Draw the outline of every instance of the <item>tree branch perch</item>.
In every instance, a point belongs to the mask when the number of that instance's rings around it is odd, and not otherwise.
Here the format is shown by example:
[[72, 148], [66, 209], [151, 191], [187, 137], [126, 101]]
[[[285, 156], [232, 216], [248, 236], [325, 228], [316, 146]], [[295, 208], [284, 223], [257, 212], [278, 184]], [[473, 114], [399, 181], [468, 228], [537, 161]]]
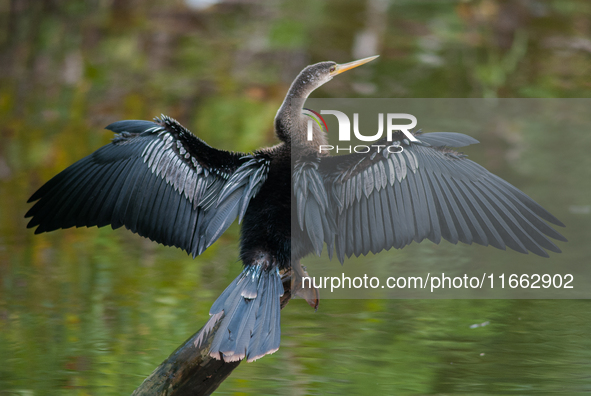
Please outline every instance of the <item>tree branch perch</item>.
[[[211, 330], [207, 324], [203, 327], [180, 346], [144, 380], [142, 384], [133, 392], [132, 396], [203, 396], [212, 394], [240, 363], [240, 361], [228, 363], [214, 358], [209, 355], [209, 349], [223, 316], [221, 316]], [[281, 310], [285, 307], [291, 298], [291, 270], [287, 270], [282, 275], [284, 293], [281, 299]]]

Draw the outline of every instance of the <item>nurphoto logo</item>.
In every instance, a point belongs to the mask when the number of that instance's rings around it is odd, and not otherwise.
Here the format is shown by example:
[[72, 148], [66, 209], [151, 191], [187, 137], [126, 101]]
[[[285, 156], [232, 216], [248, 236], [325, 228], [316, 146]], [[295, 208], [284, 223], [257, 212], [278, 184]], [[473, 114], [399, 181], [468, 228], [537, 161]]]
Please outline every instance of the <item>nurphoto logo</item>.
[[[339, 126], [339, 142], [346, 142], [351, 141], [351, 123], [349, 117], [343, 112], [336, 110], [321, 110], [320, 113], [310, 109], [304, 108], [302, 113], [309, 117], [307, 128], [307, 140], [312, 142], [314, 134], [314, 123], [316, 123], [320, 129], [328, 132], [328, 127], [324, 119], [321, 114], [335, 115]], [[409, 130], [413, 128], [417, 125], [417, 121], [416, 117], [410, 114], [402, 113], [386, 113], [386, 137], [388, 142], [393, 142], [393, 132], [401, 132], [411, 141], [418, 141]], [[339, 152], [369, 153], [374, 147], [378, 153], [384, 148], [390, 153], [401, 153], [403, 149], [399, 142], [395, 142], [390, 145], [381, 144], [348, 146], [336, 145], [319, 145], [319, 153], [335, 150]], [[359, 113], [353, 113], [353, 133], [358, 140], [366, 142], [374, 142], [381, 139], [384, 131], [384, 113], [378, 113], [378, 131], [373, 135], [363, 135], [359, 130]], [[395, 120], [403, 120], [410, 120], [410, 124], [394, 124]]]

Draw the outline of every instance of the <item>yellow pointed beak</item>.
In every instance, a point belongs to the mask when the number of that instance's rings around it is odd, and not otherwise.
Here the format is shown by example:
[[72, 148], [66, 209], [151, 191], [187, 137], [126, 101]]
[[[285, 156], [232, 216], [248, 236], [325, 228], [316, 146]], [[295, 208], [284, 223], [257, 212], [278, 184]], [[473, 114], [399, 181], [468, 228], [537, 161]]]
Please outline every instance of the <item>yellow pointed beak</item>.
[[333, 72], [329, 73], [333, 76], [334, 76], [367, 63], [379, 57], [379, 55], [369, 57], [344, 64], [338, 64], [337, 63], [336, 68]]

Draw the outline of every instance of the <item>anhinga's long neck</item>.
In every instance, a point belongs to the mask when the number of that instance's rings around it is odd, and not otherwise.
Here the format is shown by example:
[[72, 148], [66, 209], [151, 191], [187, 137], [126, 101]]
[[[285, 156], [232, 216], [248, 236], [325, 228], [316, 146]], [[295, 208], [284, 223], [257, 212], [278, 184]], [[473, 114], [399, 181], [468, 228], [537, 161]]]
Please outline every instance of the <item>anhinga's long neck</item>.
[[313, 128], [312, 139], [308, 141], [307, 127], [309, 118], [302, 113], [304, 102], [311, 92], [320, 86], [329, 81], [335, 76], [341, 73], [359, 66], [377, 58], [377, 56], [373, 56], [344, 64], [338, 64], [330, 61], [322, 62], [306, 67], [297, 77], [292, 84], [281, 107], [278, 112], [275, 118], [275, 127], [277, 136], [293, 148], [300, 149], [306, 152], [314, 151], [318, 152], [319, 146], [327, 143], [326, 133], [316, 124], [312, 122]]
[[310, 148], [317, 152], [320, 144], [327, 144], [326, 134], [314, 123], [313, 141], [307, 141], [307, 127], [309, 118], [302, 113], [304, 103], [307, 98], [314, 90], [325, 82], [320, 79], [306, 68], [298, 76], [292, 84], [286, 96], [282, 105], [278, 111], [275, 118], [275, 127], [277, 136], [283, 141], [290, 144], [293, 148], [303, 149]]

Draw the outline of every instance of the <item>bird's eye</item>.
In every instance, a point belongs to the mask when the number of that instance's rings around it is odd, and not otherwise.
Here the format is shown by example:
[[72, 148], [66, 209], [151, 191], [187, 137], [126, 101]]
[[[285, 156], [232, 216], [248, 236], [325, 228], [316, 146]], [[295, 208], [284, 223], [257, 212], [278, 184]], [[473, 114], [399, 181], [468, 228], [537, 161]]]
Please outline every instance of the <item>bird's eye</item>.
[[336, 66], [332, 66], [329, 70], [331, 74], [332, 73], [336, 71]]

